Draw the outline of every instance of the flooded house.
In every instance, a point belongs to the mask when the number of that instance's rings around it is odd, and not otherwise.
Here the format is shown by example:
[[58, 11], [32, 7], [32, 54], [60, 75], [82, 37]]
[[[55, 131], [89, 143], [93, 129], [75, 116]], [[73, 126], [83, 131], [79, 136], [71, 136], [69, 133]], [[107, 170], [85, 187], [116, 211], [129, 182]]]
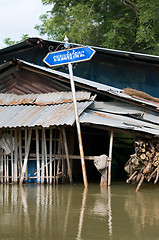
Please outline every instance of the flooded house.
[[[93, 47], [97, 51], [91, 61], [74, 65], [74, 78], [76, 89], [76, 95], [81, 127], [87, 177], [89, 183], [96, 182], [106, 185], [110, 185], [112, 181], [119, 180], [126, 181], [128, 172], [129, 177], [128, 181], [137, 181], [140, 187], [143, 180], [149, 180], [153, 177], [157, 183], [159, 155], [158, 145], [159, 129], [159, 95], [158, 90], [159, 58], [154, 56]], [[80, 160], [78, 139], [76, 131], [74, 109], [69, 77], [66, 67], [57, 67], [53, 69], [48, 68], [42, 61], [49, 50], [55, 51], [62, 42], [48, 41], [36, 38], [32, 38], [20, 43], [0, 50], [0, 136], [1, 149], [0, 164], [0, 181], [7, 183], [11, 182], [18, 183], [28, 182], [47, 183], [63, 183], [67, 182], [74, 183], [82, 180], [82, 170]]]

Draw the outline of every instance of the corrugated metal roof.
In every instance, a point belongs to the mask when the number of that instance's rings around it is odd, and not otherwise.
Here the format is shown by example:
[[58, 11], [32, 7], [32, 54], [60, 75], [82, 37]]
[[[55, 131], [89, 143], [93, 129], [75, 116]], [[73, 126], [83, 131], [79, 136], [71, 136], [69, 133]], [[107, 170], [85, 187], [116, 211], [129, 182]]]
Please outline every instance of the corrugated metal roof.
[[[30, 49], [35, 48], [39, 46], [42, 46], [48, 49], [48, 46], [53, 45], [53, 46], [57, 46], [61, 44], [64, 44], [64, 42], [59, 41], [55, 41], [47, 40], [39, 38], [28, 38], [28, 39], [22, 42], [2, 49], [0, 49], [0, 54], [9, 54], [14, 51], [21, 51], [24, 49]], [[122, 57], [132, 59], [137, 59], [141, 61], [150, 62], [159, 62], [159, 56], [145, 54], [133, 52], [125, 51], [120, 50], [110, 49], [100, 47], [90, 46], [97, 51], [97, 52]], [[81, 44], [71, 43], [69, 43], [75, 46], [82, 46]]]
[[[94, 89], [95, 91], [99, 91], [118, 98], [119, 99], [128, 101], [132, 102], [137, 103], [143, 106], [144, 105], [152, 108], [158, 111], [159, 109], [159, 103], [152, 101], [136, 97], [125, 94], [123, 90], [118, 88], [113, 87], [103, 84], [92, 81], [78, 77], [74, 76], [74, 79], [75, 83], [87, 86], [87, 88], [90, 88], [90, 91]], [[59, 77], [59, 81], [61, 77], [67, 79], [69, 82], [69, 74], [68, 74], [54, 70], [44, 67], [29, 63], [22, 60], [17, 60], [21, 63], [27, 66], [28, 66], [44, 71], [52, 74], [55, 76]]]
[[89, 124], [87, 123], [98, 125], [110, 127], [114, 128], [127, 130], [134, 131], [149, 133], [150, 134], [159, 136], [159, 126], [154, 124], [146, 123], [142, 121], [130, 118], [130, 117], [125, 116], [121, 116], [114, 114], [105, 113], [98, 111], [89, 110], [85, 110], [85, 111], [80, 117], [80, 122], [82, 123]]
[[[61, 104], [51, 105], [40, 106], [34, 105], [30, 105], [4, 106], [0, 106], [0, 128], [5, 127], [5, 128], [10, 127], [8, 128], [17, 127], [31, 127], [38, 126], [47, 127], [51, 126], [68, 125], [72, 125], [75, 121], [74, 107], [73, 103], [65, 103]], [[91, 101], [86, 101], [82, 102], [78, 102], [77, 104], [79, 115], [93, 102]]]
[[108, 127], [119, 128], [127, 130], [143, 132], [159, 136], [159, 114], [155, 112], [146, 110], [146, 112], [144, 108], [140, 108], [133, 106], [129, 104], [117, 103], [113, 102], [111, 103], [95, 102], [89, 106], [89, 108], [84, 111], [80, 117], [80, 122], [83, 123], [89, 123], [91, 124], [107, 126]]
[[[54, 93], [38, 94], [27, 94], [23, 95], [7, 94], [0, 94], [0, 104], [1, 106], [6, 105], [17, 105], [26, 104], [43, 105], [56, 104], [69, 103], [73, 102], [72, 96], [72, 92], [52, 92]], [[89, 100], [90, 98], [91, 93], [89, 92], [79, 91], [77, 92], [76, 93], [76, 97], [77, 101], [82, 101]]]

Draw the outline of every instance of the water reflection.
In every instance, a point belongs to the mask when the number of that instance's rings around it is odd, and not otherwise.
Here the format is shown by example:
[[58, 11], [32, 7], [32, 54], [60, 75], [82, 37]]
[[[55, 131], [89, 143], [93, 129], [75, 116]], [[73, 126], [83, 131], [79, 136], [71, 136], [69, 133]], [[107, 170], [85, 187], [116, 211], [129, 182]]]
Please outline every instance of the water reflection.
[[81, 238], [82, 229], [84, 218], [84, 213], [86, 206], [86, 202], [88, 189], [86, 187], [83, 192], [82, 207], [81, 205], [80, 215], [78, 228], [78, 232], [77, 239], [80, 240]]
[[158, 229], [159, 221], [159, 210], [158, 205], [159, 193], [158, 188], [152, 189], [146, 189], [136, 194], [131, 187], [119, 184], [108, 188], [101, 188], [97, 185], [90, 185], [88, 189], [83, 189], [83, 185], [75, 186], [62, 185], [56, 186], [46, 185], [48, 186], [31, 185], [20, 187], [16, 185], [0, 185], [0, 239], [40, 239], [75, 239], [80, 240], [97, 239], [106, 239], [111, 240], [122, 239], [159, 239]]

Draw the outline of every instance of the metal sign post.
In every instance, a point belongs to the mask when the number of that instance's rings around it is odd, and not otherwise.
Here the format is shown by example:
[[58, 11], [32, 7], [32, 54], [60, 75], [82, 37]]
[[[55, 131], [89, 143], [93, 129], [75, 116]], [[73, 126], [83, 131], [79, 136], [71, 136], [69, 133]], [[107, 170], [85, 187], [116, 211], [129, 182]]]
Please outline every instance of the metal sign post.
[[88, 184], [86, 172], [85, 161], [83, 147], [81, 131], [79, 117], [77, 105], [76, 97], [74, 80], [73, 75], [72, 62], [79, 62], [89, 60], [91, 59], [95, 52], [92, 48], [85, 46], [87, 47], [81, 47], [69, 49], [69, 46], [68, 39], [65, 35], [65, 45], [64, 43], [65, 50], [55, 52], [51, 52], [47, 54], [43, 61], [48, 65], [51, 67], [59, 65], [68, 64], [69, 73], [70, 77], [71, 88], [73, 97], [74, 108], [76, 123], [78, 137], [79, 145], [79, 149], [80, 153], [82, 170], [84, 185], [84, 187], [88, 188]]

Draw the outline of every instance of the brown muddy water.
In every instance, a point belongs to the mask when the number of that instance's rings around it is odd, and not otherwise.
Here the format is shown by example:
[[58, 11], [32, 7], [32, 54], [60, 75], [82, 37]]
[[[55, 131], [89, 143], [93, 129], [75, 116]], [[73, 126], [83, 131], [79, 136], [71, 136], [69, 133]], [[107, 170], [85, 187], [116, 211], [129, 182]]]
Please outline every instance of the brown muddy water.
[[118, 183], [114, 183], [109, 189], [104, 188], [100, 188], [98, 184], [90, 184], [88, 189], [84, 190], [82, 183], [74, 186], [65, 185], [53, 186], [46, 186], [28, 185], [21, 187], [14, 185], [0, 185], [0, 240], [26, 240], [37, 240], [64, 239], [69, 240], [73, 239], [80, 240], [101, 240], [105, 239], [116, 240], [136, 240], [140, 239], [149, 240], [159, 240], [159, 185], [143, 185], [139, 193], [135, 193], [135, 186]]

